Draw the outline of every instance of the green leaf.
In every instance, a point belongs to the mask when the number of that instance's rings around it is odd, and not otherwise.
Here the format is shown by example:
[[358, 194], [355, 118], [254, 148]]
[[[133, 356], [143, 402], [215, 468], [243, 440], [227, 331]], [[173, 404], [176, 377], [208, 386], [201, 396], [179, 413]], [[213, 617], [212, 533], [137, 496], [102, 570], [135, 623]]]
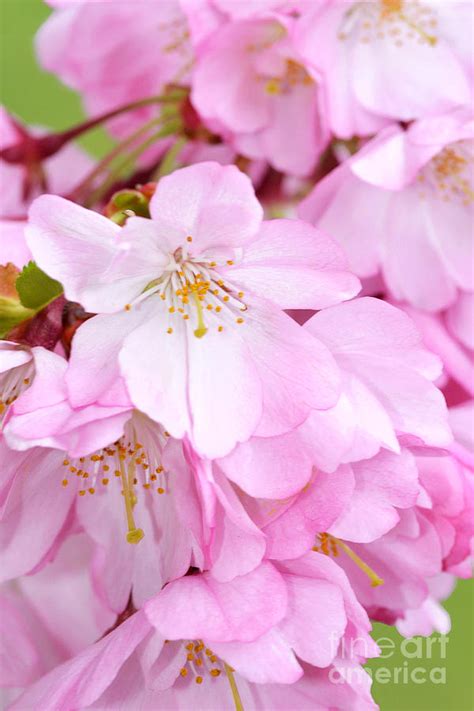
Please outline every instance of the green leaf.
[[5, 338], [10, 331], [24, 321], [34, 316], [35, 312], [22, 306], [22, 305], [18, 303], [0, 296], [0, 338]]
[[21, 304], [26, 308], [38, 311], [44, 308], [56, 298], [62, 294], [63, 289], [61, 284], [44, 273], [32, 260], [23, 269], [16, 281], [16, 288], [20, 298]]

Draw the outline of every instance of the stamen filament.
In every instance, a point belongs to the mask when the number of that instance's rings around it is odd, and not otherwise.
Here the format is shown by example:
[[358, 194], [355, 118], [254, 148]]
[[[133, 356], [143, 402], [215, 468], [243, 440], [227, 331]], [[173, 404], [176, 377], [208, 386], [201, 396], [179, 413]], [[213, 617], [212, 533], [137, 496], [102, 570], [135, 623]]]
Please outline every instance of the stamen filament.
[[231, 689], [234, 703], [236, 711], [244, 711], [244, 709], [237, 686], [234, 678], [233, 671], [229, 665], [225, 663], [224, 666], [226, 673]]
[[130, 462], [128, 469], [128, 480], [125, 470], [123, 461], [120, 457], [120, 467], [123, 490], [128, 529], [126, 537], [127, 542], [133, 544], [137, 544], [144, 538], [144, 531], [140, 528], [137, 529], [133, 514], [133, 508], [135, 504], [133, 490], [134, 472], [134, 463]]
[[204, 323], [203, 314], [203, 310], [201, 302], [196, 291], [192, 290], [194, 291], [191, 292], [195, 302], [197, 310], [198, 322], [198, 328], [194, 330], [194, 334], [197, 338], [201, 338], [207, 333], [207, 329]]
[[338, 545], [364, 573], [368, 576], [371, 581], [371, 587], [377, 587], [384, 584], [384, 580], [377, 575], [374, 570], [363, 561], [347, 544], [339, 539], [334, 538]]

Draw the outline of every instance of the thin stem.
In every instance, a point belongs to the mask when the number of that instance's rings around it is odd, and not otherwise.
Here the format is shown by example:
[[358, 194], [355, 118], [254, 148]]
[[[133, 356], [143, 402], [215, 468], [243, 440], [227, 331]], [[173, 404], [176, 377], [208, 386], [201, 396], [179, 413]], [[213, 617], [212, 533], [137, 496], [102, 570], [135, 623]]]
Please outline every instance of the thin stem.
[[164, 156], [155, 172], [153, 174], [151, 178], [151, 182], [156, 182], [162, 177], [172, 172], [176, 166], [176, 159], [183, 147], [187, 144], [188, 140], [185, 136], [180, 136], [169, 149]]
[[138, 146], [135, 150], [131, 151], [117, 167], [110, 174], [101, 186], [96, 190], [84, 201], [84, 205], [88, 207], [99, 201], [113, 185], [123, 172], [127, 168], [135, 162], [137, 158], [141, 155], [158, 140], [173, 134], [177, 132], [181, 127], [181, 121], [172, 120], [165, 124], [161, 129], [150, 136]]
[[233, 671], [229, 665], [225, 663], [224, 665], [226, 673], [231, 689], [234, 703], [236, 711], [244, 711], [244, 709], [237, 686], [234, 678]]
[[70, 197], [72, 199], [76, 199], [85, 191], [91, 187], [94, 181], [108, 166], [114, 160], [120, 156], [122, 152], [128, 148], [139, 138], [151, 128], [161, 122], [161, 117], [156, 117], [143, 125], [114, 147], [93, 169], [74, 190]]
[[36, 138], [27, 135], [19, 143], [12, 146], [8, 146], [0, 152], [1, 158], [7, 162], [14, 163], [23, 163], [28, 153], [32, 153], [36, 160], [43, 160], [53, 155], [62, 148], [65, 144], [98, 126], [109, 121], [122, 114], [155, 104], [176, 104], [186, 96], [186, 90], [176, 87], [167, 94], [144, 98], [124, 105], [94, 118], [85, 121], [67, 130]]

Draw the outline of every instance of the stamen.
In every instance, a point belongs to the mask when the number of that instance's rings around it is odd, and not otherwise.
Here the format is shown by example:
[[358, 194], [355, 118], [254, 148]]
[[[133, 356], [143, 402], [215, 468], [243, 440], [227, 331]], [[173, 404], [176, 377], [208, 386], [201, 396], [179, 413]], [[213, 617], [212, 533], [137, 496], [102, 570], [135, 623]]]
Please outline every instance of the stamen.
[[193, 291], [192, 294], [196, 305], [198, 317], [198, 328], [194, 330], [194, 334], [197, 338], [201, 338], [207, 333], [207, 329], [204, 323], [202, 305], [195, 291]]
[[232, 669], [229, 665], [225, 663], [224, 666], [228, 680], [230, 685], [234, 703], [236, 711], [244, 711], [244, 709], [237, 686], [235, 680]]
[[123, 461], [120, 458], [120, 465], [126, 514], [127, 518], [128, 530], [126, 537], [127, 543], [136, 544], [140, 542], [144, 536], [144, 531], [140, 528], [137, 529], [133, 514], [133, 508], [136, 503], [136, 498], [133, 493], [134, 463], [130, 461], [128, 469], [128, 480], [126, 475]]
[[332, 553], [333, 557], [337, 557], [338, 553], [337, 547], [340, 547], [357, 566], [369, 577], [372, 587], [377, 587], [384, 584], [384, 580], [369, 566], [343, 541], [327, 533], [322, 533], [317, 536], [320, 542], [320, 546], [313, 546], [312, 550], [316, 552], [320, 552], [328, 556]]

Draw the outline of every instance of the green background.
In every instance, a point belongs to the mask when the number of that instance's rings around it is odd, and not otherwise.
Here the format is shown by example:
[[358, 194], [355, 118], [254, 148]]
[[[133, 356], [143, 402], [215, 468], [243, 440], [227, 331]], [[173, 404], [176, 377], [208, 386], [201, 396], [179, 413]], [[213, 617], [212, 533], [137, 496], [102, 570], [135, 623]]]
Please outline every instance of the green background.
[[[35, 62], [33, 39], [36, 30], [49, 14], [49, 9], [39, 0], [0, 0], [1, 48], [0, 86], [2, 103], [26, 122], [56, 129], [63, 129], [80, 121], [83, 115], [79, 99], [74, 93], [63, 86], [52, 76], [42, 72]], [[383, 666], [393, 670], [408, 662], [408, 671], [420, 666], [427, 668], [446, 666], [447, 684], [381, 683], [374, 682], [373, 690], [375, 698], [385, 711], [420, 711], [424, 710], [441, 711], [472, 711], [474, 707], [473, 667], [474, 651], [472, 640], [473, 632], [473, 587], [471, 582], [460, 581], [456, 590], [446, 605], [452, 619], [453, 628], [449, 636], [446, 659], [440, 659], [441, 648], [438, 642], [433, 645], [432, 659], [406, 659], [399, 650], [402, 639], [393, 629], [377, 623], [374, 629], [374, 638], [388, 637], [393, 640], [397, 651], [390, 659], [378, 660], [368, 665], [374, 670]], [[102, 131], [96, 131], [81, 142], [84, 147], [96, 155], [103, 153], [110, 142]]]

